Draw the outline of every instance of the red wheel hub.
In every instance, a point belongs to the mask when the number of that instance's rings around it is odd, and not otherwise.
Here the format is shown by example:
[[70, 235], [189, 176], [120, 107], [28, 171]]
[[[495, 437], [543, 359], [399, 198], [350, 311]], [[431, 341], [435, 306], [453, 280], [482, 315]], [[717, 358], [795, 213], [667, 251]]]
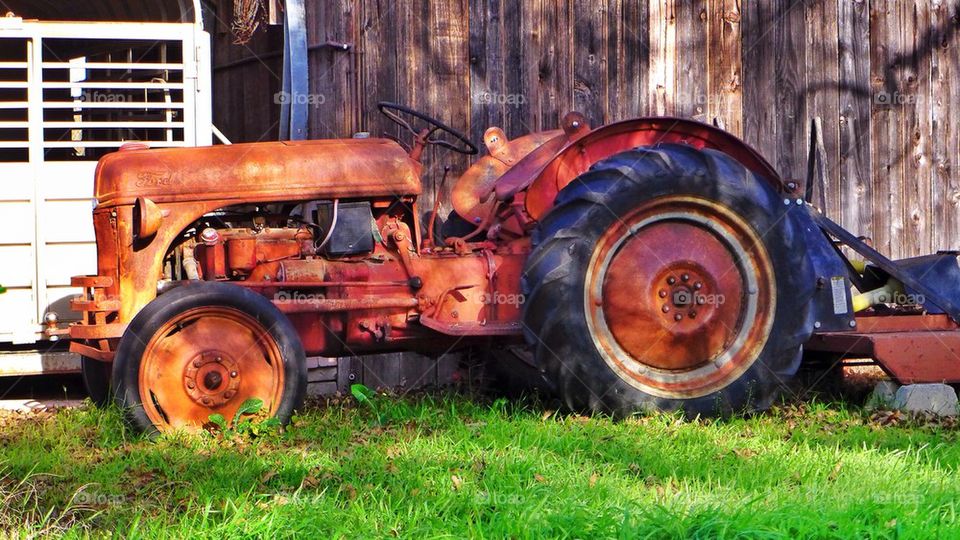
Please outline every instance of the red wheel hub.
[[212, 306], [188, 310], [165, 323], [147, 342], [140, 364], [139, 383], [141, 402], [148, 417], [161, 431], [180, 427], [195, 428], [208, 423], [210, 414], [219, 413], [230, 419], [242, 403], [249, 398], [263, 399], [265, 412], [275, 415], [283, 392], [284, 372], [282, 355], [276, 342], [257, 320], [233, 308]]
[[774, 286], [769, 259], [755, 231], [727, 208], [702, 199], [674, 197], [652, 200], [609, 229], [599, 241], [589, 268], [586, 295], [588, 321], [594, 340], [607, 363], [628, 382], [645, 391], [665, 397], [696, 397], [723, 387], [750, 366], [761, 351], [774, 315]]

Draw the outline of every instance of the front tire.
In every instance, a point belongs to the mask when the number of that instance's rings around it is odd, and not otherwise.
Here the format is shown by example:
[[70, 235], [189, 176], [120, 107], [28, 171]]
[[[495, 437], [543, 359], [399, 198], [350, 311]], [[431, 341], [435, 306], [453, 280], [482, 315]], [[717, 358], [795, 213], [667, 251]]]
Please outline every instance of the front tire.
[[219, 283], [198, 282], [184, 285], [159, 297], [144, 308], [130, 324], [120, 342], [113, 368], [116, 401], [134, 426], [146, 432], [197, 429], [207, 424], [211, 414], [222, 414], [229, 422], [243, 402], [251, 398], [262, 399], [265, 413], [286, 423], [303, 402], [307, 383], [305, 354], [297, 332], [288, 319], [266, 298], [237, 286]]
[[108, 406], [111, 401], [111, 381], [112, 363], [101, 361], [86, 357], [81, 357], [81, 375], [84, 387], [93, 404], [98, 408], [104, 408]]
[[624, 152], [599, 163], [562, 190], [551, 212], [539, 224], [523, 278], [525, 334], [541, 368], [571, 409], [625, 415], [646, 409], [681, 410], [691, 415], [714, 415], [763, 409], [769, 406], [799, 367], [801, 347], [813, 331], [809, 310], [814, 284], [806, 282], [809, 266], [801, 236], [783, 201], [768, 184], [723, 152], [680, 145], [663, 145]]

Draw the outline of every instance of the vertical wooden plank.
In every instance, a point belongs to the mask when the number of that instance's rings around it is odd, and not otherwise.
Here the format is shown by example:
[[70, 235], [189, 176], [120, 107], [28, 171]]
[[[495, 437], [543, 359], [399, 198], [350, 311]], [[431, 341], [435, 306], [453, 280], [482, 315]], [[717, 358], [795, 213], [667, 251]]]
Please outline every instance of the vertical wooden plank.
[[933, 233], [933, 249], [960, 249], [960, 166], [960, 86], [956, 83], [960, 75], [960, 51], [956, 30], [956, 22], [960, 16], [956, 3], [939, 0], [931, 3], [931, 26], [933, 30], [931, 56], [931, 124], [933, 160], [933, 183], [931, 196], [933, 207], [931, 228]]
[[673, 68], [675, 72], [674, 115], [691, 118], [701, 121], [707, 121], [708, 85], [708, 51], [707, 4], [706, 0], [684, 0], [675, 4], [676, 36], [676, 59]]
[[726, 130], [738, 136], [742, 136], [743, 130], [742, 88], [741, 15], [740, 0], [709, 0], [708, 5], [708, 83], [708, 98], [706, 120], [711, 123], [714, 118], [718, 118]]
[[398, 386], [400, 382], [401, 363], [405, 354], [403, 353], [392, 353], [388, 354], [371, 355], [362, 357], [363, 371], [363, 384], [374, 389], [395, 390]]
[[495, 125], [502, 126], [504, 121], [506, 104], [504, 82], [505, 64], [503, 54], [504, 43], [502, 14], [503, 0], [474, 0], [470, 2], [469, 27], [469, 53], [471, 96], [471, 136], [474, 141], [482, 141], [482, 136], [487, 127]]
[[574, 66], [573, 85], [573, 108], [584, 115], [592, 126], [602, 125], [608, 120], [606, 112], [608, 82], [606, 68], [607, 61], [606, 40], [606, 3], [594, 0], [574, 0], [572, 37], [574, 41], [572, 62]]
[[648, 35], [649, 29], [648, 13], [649, 3], [632, 0], [608, 0], [608, 50], [609, 58], [607, 66], [609, 84], [608, 99], [608, 109], [611, 120], [616, 121], [642, 116], [646, 109], [649, 62]]
[[[503, 88], [507, 97], [501, 126], [507, 135], [512, 138], [532, 132], [528, 125], [529, 119], [529, 96], [524, 93], [522, 82], [525, 72], [534, 64], [532, 58], [524, 56], [525, 51], [521, 46], [523, 18], [527, 16], [523, 9], [530, 3], [502, 0], [502, 13], [501, 46], [506, 67], [503, 78]], [[484, 129], [491, 126], [480, 126]]]
[[[331, 47], [313, 49], [309, 54], [310, 94], [307, 98], [309, 110], [309, 126], [311, 138], [347, 138], [358, 130], [355, 111], [359, 108], [355, 80], [357, 76], [354, 53], [341, 51]], [[325, 2], [310, 4], [307, 20], [308, 43], [323, 43], [330, 41], [349, 43], [356, 41], [355, 20], [355, 0], [329, 0]]]
[[898, 96], [895, 105], [902, 111], [904, 128], [903, 151], [904, 169], [904, 197], [901, 211], [904, 225], [903, 238], [903, 252], [906, 257], [930, 253], [934, 250], [931, 225], [927, 219], [934, 213], [931, 199], [932, 181], [931, 117], [930, 72], [931, 37], [929, 1], [924, 0], [900, 1], [900, 15], [904, 38], [904, 52], [902, 58], [902, 94]]
[[650, 62], [648, 90], [648, 99], [649, 109], [648, 114], [658, 116], [666, 116], [674, 113], [675, 108], [674, 99], [676, 88], [676, 21], [674, 0], [649, 0], [649, 40]]
[[891, 104], [900, 91], [899, 81], [901, 38], [898, 4], [897, 0], [874, 0], [870, 5], [871, 81], [872, 101], [871, 138], [873, 146], [873, 191], [874, 195], [873, 234], [874, 248], [895, 258], [900, 256], [903, 225], [901, 212], [903, 175], [902, 134], [899, 111]]
[[806, 4], [806, 39], [807, 59], [805, 93], [809, 117], [821, 117], [822, 135], [822, 143], [826, 153], [826, 186], [814, 186], [814, 201], [825, 200], [826, 204], [823, 210], [830, 216], [837, 217], [840, 213], [840, 188], [838, 164], [839, 160], [839, 136], [840, 132], [839, 95], [839, 75], [838, 0], [812, 0]]
[[407, 392], [426, 387], [431, 387], [437, 384], [436, 362], [432, 358], [419, 354], [409, 354], [403, 356], [403, 362], [400, 372], [400, 379], [398, 383], [398, 387], [400, 391]]
[[538, 75], [527, 97], [535, 93], [538, 99], [539, 119], [537, 128], [542, 130], [558, 128], [561, 116], [573, 109], [573, 59], [571, 26], [572, 22], [572, 0], [540, 0], [533, 2], [536, 8], [531, 24], [536, 27], [536, 34], [538, 41]]
[[777, 127], [777, 148], [775, 162], [778, 170], [785, 179], [803, 179], [806, 173], [809, 116], [804, 95], [806, 84], [807, 65], [806, 46], [806, 28], [804, 3], [790, 0], [778, 0], [776, 8], [776, 15], [774, 31], [774, 45], [776, 92], [774, 107], [776, 111], [775, 120]]
[[774, 70], [776, 61], [774, 51], [774, 30], [771, 26], [775, 20], [772, 2], [764, 1], [742, 3], [742, 69], [744, 76], [742, 81], [743, 89], [743, 136], [745, 141], [755, 147], [762, 156], [774, 163], [777, 156], [776, 88]]
[[871, 107], [872, 103], [870, 49], [870, 14], [867, 0], [844, 1], [840, 0], [838, 4], [839, 54], [839, 102], [840, 118], [839, 143], [840, 223], [855, 234], [873, 236], [872, 218], [873, 210], [872, 160], [871, 147]]
[[361, 111], [361, 122], [362, 130], [370, 132], [372, 136], [379, 137], [387, 133], [399, 135], [398, 128], [380, 115], [376, 108], [376, 104], [381, 101], [399, 102], [400, 98], [398, 87], [399, 37], [398, 32], [400, 11], [397, 3], [384, 0], [362, 0], [363, 5], [360, 18], [360, 40], [354, 45], [358, 48], [360, 60], [360, 86], [363, 91], [359, 92], [358, 100]]
[[353, 358], [348, 357], [338, 358], [337, 369], [337, 385], [338, 391], [345, 394], [349, 393], [350, 385], [354, 383], [355, 376], [351, 379], [351, 366]]

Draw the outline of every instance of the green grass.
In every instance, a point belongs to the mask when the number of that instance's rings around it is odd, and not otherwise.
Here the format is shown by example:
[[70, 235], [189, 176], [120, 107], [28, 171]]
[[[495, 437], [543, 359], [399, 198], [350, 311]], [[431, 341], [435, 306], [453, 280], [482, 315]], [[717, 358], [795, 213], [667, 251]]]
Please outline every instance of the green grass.
[[623, 421], [560, 415], [534, 405], [476, 401], [454, 396], [422, 396], [414, 398], [376, 398], [378, 413], [348, 403], [311, 408], [282, 433], [224, 439], [208, 435], [167, 435], [151, 441], [132, 434], [115, 410], [78, 409], [53, 414], [0, 416], [0, 527], [8, 536], [47, 534], [76, 536], [189, 537], [460, 537], [781, 538], [944, 538], [960, 536], [957, 513], [960, 490], [958, 431], [952, 427], [912, 424], [880, 427], [858, 409], [835, 404], [788, 407], [750, 418], [688, 422], [672, 415], [655, 415]]

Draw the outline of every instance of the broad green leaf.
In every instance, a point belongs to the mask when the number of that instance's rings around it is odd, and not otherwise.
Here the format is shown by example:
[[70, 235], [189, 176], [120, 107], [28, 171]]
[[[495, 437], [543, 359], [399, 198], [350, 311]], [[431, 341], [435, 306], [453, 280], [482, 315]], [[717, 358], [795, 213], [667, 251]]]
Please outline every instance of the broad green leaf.
[[363, 403], [371, 401], [376, 396], [376, 392], [362, 384], [355, 384], [351, 386], [351, 393], [355, 398], [359, 402]]
[[235, 415], [232, 423], [236, 427], [242, 415], [249, 414], [257, 414], [263, 406], [263, 401], [258, 398], [249, 398], [240, 405]]
[[222, 414], [216, 413], [218, 414], [212, 414], [207, 418], [210, 422], [218, 427], [221, 431], [225, 431], [227, 428], [227, 424], [225, 418]]

